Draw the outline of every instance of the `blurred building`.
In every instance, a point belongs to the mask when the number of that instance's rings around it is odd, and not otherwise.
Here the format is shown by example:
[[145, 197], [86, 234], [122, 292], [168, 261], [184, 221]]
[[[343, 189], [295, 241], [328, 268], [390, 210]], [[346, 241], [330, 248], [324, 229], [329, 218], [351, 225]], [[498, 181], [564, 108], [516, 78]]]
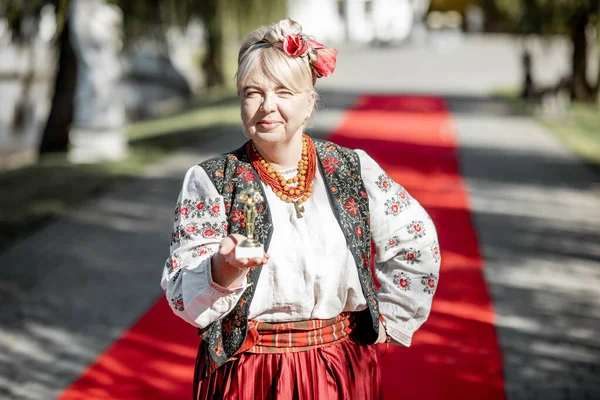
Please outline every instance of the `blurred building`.
[[430, 0], [289, 0], [289, 16], [302, 24], [305, 32], [310, 34], [323, 41], [338, 43], [344, 41], [362, 43], [374, 41], [381, 42], [398, 42], [406, 40], [418, 27], [422, 26], [423, 19], [429, 7]]

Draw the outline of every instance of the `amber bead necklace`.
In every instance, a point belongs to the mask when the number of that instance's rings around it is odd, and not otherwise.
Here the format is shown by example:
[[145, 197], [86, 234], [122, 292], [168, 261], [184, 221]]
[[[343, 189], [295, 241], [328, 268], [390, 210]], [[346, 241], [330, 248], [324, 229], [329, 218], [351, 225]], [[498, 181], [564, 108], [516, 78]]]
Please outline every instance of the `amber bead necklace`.
[[247, 152], [254, 168], [263, 182], [271, 187], [277, 197], [286, 202], [293, 204], [295, 208], [297, 217], [301, 218], [305, 208], [300, 205], [307, 201], [312, 194], [313, 188], [313, 183], [316, 173], [316, 151], [313, 140], [303, 133], [302, 140], [302, 153], [300, 161], [298, 163], [298, 174], [292, 178], [286, 178], [263, 158], [252, 141], [248, 142]]

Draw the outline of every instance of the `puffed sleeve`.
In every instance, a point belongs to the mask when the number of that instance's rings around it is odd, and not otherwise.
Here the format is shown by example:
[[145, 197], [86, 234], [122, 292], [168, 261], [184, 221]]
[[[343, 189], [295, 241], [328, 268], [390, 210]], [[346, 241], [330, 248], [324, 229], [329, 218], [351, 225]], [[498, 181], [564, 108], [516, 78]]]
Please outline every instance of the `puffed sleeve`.
[[174, 313], [196, 327], [203, 328], [230, 312], [238, 301], [247, 285], [245, 279], [243, 285], [235, 288], [225, 288], [213, 282], [211, 272], [211, 258], [218, 250], [221, 240], [226, 236], [227, 228], [226, 212], [223, 198], [218, 192], [201, 166], [194, 166], [188, 170], [185, 176], [182, 189], [179, 195], [174, 214], [174, 224], [170, 249], [170, 256], [167, 260], [162, 275], [161, 286]]
[[410, 346], [414, 332], [427, 320], [431, 309], [433, 296], [437, 287], [441, 260], [436, 230], [433, 222], [422, 206], [400, 185], [392, 180], [371, 157], [361, 150], [357, 150], [361, 163], [361, 172], [369, 199], [372, 237], [376, 248], [375, 263], [375, 274], [381, 286], [378, 292], [381, 314], [386, 321], [388, 335], [397, 343]]

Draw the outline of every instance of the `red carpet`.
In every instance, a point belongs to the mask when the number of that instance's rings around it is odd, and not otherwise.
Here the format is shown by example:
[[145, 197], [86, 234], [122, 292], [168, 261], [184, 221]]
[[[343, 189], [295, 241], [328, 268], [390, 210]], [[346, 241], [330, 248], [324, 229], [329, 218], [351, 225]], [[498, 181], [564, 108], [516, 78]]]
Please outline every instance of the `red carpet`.
[[[391, 346], [382, 362], [386, 399], [420, 400], [441, 399], [504, 399], [501, 355], [494, 326], [494, 310], [482, 273], [483, 264], [471, 218], [468, 196], [458, 168], [456, 135], [452, 128], [451, 119], [442, 99], [429, 97], [397, 96], [362, 96], [329, 139], [341, 145], [365, 150], [394, 178], [425, 206], [438, 227], [443, 258], [442, 272], [430, 319], [416, 335], [411, 348]], [[154, 400], [179, 400], [191, 398], [191, 384], [194, 360], [198, 339], [194, 329], [173, 315], [162, 299], [116, 342], [103, 353], [58, 399], [65, 400], [87, 399]]]
[[483, 261], [472, 222], [467, 191], [459, 171], [457, 156], [457, 138], [452, 126], [451, 117], [441, 98], [404, 96], [362, 96], [330, 138], [334, 142], [347, 147], [363, 149], [375, 159], [389, 175], [404, 186], [427, 209], [437, 226], [442, 254], [442, 267], [439, 286], [430, 318], [415, 335], [412, 346], [408, 348], [392, 346], [382, 360], [385, 399], [438, 399], [451, 400], [484, 399], [489, 400], [504, 399], [502, 368], [502, 358], [494, 325], [494, 309], [482, 275]]

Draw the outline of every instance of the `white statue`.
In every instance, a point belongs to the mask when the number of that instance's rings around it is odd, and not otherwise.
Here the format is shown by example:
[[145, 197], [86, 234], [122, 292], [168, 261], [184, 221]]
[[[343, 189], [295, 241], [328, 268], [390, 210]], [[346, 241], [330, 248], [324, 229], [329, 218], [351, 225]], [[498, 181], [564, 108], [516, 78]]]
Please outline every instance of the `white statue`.
[[51, 42], [55, 35], [57, 30], [56, 11], [54, 5], [50, 4], [46, 4], [42, 9], [40, 13], [40, 18], [38, 32], [38, 37], [45, 43]]
[[126, 121], [124, 105], [121, 101], [118, 91], [122, 73], [119, 56], [122, 46], [122, 35], [123, 13], [117, 6], [107, 4], [104, 0], [74, 0], [70, 2], [71, 42], [78, 59], [74, 117], [70, 138], [72, 147], [69, 156], [73, 162], [92, 162], [110, 159], [120, 159], [125, 156], [127, 147], [124, 125]]

